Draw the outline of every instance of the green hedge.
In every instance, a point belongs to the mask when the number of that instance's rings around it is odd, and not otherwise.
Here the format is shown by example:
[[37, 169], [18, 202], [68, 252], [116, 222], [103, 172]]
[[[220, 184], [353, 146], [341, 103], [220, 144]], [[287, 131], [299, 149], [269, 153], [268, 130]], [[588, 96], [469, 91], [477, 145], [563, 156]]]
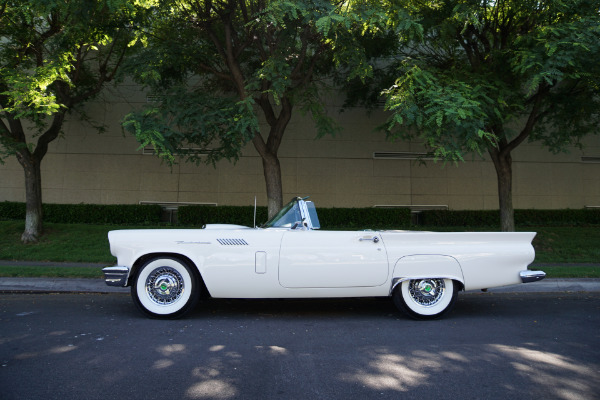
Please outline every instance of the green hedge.
[[515, 210], [515, 224], [518, 226], [570, 226], [593, 225], [600, 224], [600, 209], [561, 209], [557, 210]]
[[[182, 206], [178, 208], [177, 216], [178, 224], [190, 226], [202, 226], [206, 224], [234, 224], [252, 227], [254, 220], [254, 206], [197, 206], [191, 205], [189, 206]], [[267, 207], [257, 207], [256, 224], [259, 225], [267, 221]]]
[[420, 212], [419, 217], [419, 224], [427, 226], [471, 226], [475, 227], [494, 226], [499, 226], [499, 210], [459, 210], [455, 211], [447, 210], [428, 210]]
[[[567, 209], [549, 210], [527, 209], [517, 209], [515, 212], [515, 226], [573, 226], [596, 225], [600, 224], [600, 209]], [[474, 227], [495, 226], [500, 226], [500, 218], [498, 210], [484, 210], [474, 211], [466, 210], [462, 211], [438, 210], [429, 210], [421, 212], [419, 219], [420, 225], [433, 226], [470, 226]]]
[[[43, 212], [43, 219], [45, 222], [64, 223], [105, 224], [157, 224], [161, 222], [162, 210], [160, 206], [156, 205], [105, 205], [83, 204], [43, 204], [42, 208]], [[2, 202], [0, 205], [0, 220], [4, 220], [25, 219], [26, 208], [24, 203], [8, 202]]]
[[322, 229], [340, 229], [344, 228], [349, 229], [400, 229], [409, 227], [411, 223], [411, 211], [406, 208], [316, 208]]
[[0, 202], [0, 220], [16, 220], [25, 219], [25, 203], [11, 202], [4, 201], [6, 202]]
[[[82, 204], [43, 204], [44, 221], [59, 223], [114, 224], [157, 224], [161, 222], [162, 210], [159, 205], [104, 205]], [[317, 208], [322, 229], [396, 229], [409, 227], [411, 223], [411, 214], [409, 209], [403, 208]], [[178, 208], [178, 221], [180, 225], [195, 226], [223, 223], [253, 226], [254, 206], [183, 206]], [[527, 209], [529, 210], [515, 210], [515, 222], [517, 226], [577, 226], [600, 225], [600, 209], [577, 209], [543, 210]], [[420, 225], [439, 227], [448, 226], [499, 227], [499, 210], [480, 210], [476, 211], [466, 210], [455, 211], [445, 210], [428, 210], [420, 213], [418, 220]], [[25, 204], [16, 202], [0, 202], [0, 220], [17, 220], [25, 218]], [[257, 226], [267, 221], [267, 207], [258, 207], [256, 220]]]
[[[330, 229], [355, 228], [359, 229], [368, 228], [381, 229], [400, 228], [410, 225], [410, 210], [406, 209], [355, 208], [318, 208], [317, 211], [322, 229]], [[186, 206], [178, 208], [178, 221], [180, 225], [201, 226], [205, 224], [224, 223], [237, 224], [252, 227], [254, 207], [250, 206]], [[267, 207], [257, 207], [257, 214], [256, 221], [258, 226], [267, 221]]]

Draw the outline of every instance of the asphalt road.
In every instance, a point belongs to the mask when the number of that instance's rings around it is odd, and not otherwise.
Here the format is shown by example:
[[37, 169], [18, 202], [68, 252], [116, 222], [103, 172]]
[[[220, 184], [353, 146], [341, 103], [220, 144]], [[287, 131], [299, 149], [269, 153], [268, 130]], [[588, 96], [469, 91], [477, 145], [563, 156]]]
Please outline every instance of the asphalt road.
[[588, 293], [493, 293], [461, 294], [454, 310], [445, 319], [425, 322], [413, 321], [398, 313], [389, 301], [376, 299], [318, 300], [209, 300], [185, 319], [173, 321], [149, 320], [139, 314], [127, 294], [0, 294], [0, 399], [145, 399], [412, 399], [600, 399], [600, 292]]

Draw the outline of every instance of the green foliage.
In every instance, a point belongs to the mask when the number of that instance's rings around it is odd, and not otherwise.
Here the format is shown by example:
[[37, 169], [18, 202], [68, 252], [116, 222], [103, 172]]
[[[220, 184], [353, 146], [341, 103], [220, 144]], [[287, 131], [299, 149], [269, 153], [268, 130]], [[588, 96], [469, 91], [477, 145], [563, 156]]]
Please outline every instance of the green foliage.
[[119, 205], [63, 204], [44, 204], [43, 211], [45, 218], [48, 222], [73, 223], [104, 224], [144, 224], [148, 223], [152, 224], [156, 224], [160, 222], [162, 209], [157, 205]]
[[541, 1], [502, 0], [493, 2], [455, 1], [431, 3], [398, 2], [404, 11], [421, 20], [424, 30], [423, 41], [402, 38], [397, 52], [398, 62], [397, 82], [383, 93], [387, 100], [386, 108], [394, 113], [387, 126], [391, 137], [412, 138], [419, 137], [442, 159], [460, 160], [463, 152], [481, 152], [504, 143], [516, 146], [525, 138], [541, 141], [553, 151], [560, 151], [570, 144], [576, 144], [583, 135], [597, 132], [600, 119], [600, 65], [596, 62], [600, 57], [600, 19], [596, 2], [585, 0], [549, 0]]
[[421, 22], [423, 33], [422, 38], [399, 36], [395, 62], [389, 64], [397, 68], [396, 79], [383, 94], [386, 99], [386, 109], [393, 113], [385, 127], [390, 139], [419, 140], [439, 159], [461, 161], [464, 153], [488, 153], [495, 166], [498, 179], [498, 194], [501, 213], [501, 229], [507, 231], [514, 230], [512, 198], [512, 151], [526, 141], [539, 141], [553, 152], [566, 151], [570, 145], [579, 146], [581, 137], [600, 132], [600, 65], [596, 60], [600, 59], [600, 17], [596, 0], [521, 0], [418, 2], [398, 0], [397, 7]]
[[374, 208], [320, 208], [317, 210], [322, 229], [328, 230], [351, 229], [400, 229], [409, 227], [411, 223], [411, 213], [410, 209], [404, 208]]
[[522, 209], [524, 210], [515, 210], [515, 221], [518, 226], [579, 226], [600, 225], [600, 209], [573, 209], [545, 210]]
[[579, 145], [579, 139], [590, 133], [597, 133], [600, 125], [600, 116], [597, 111], [600, 107], [600, 68], [596, 60], [600, 57], [600, 19], [597, 3], [585, 1], [571, 1], [563, 3], [553, 1], [551, 5], [557, 17], [553, 24], [538, 25], [530, 35], [524, 35], [517, 39], [517, 50], [511, 64], [513, 70], [524, 77], [523, 89], [527, 96], [535, 96], [544, 91], [548, 94], [540, 100], [542, 109], [536, 128], [532, 131], [531, 140], [539, 140], [554, 153], [562, 151], [569, 144]]
[[42, 199], [41, 164], [51, 142], [61, 136], [63, 123], [68, 113], [77, 112], [81, 114], [81, 120], [94, 124], [85, 114], [81, 105], [98, 95], [106, 84], [116, 79], [119, 68], [135, 39], [133, 28], [144, 13], [145, 3], [152, 0], [140, 0], [133, 3], [127, 0], [43, 0], [8, 0], [0, 2], [0, 164], [6, 156], [15, 156], [24, 169], [27, 204], [27, 220], [22, 237], [23, 242], [36, 242], [43, 231], [43, 220], [40, 214]]
[[[195, 226], [200, 227], [206, 224], [235, 224], [245, 226], [252, 227], [254, 222], [254, 206], [220, 206], [216, 207], [208, 206], [185, 206], [178, 209], [178, 222], [180, 225]], [[256, 224], [259, 225], [267, 221], [267, 207], [257, 207], [256, 214]]]
[[0, 265], [0, 277], [38, 277], [61, 278], [81, 278], [94, 279], [103, 278], [104, 276], [101, 268], [79, 267], [53, 267], [41, 266], [37, 267], [25, 266], [4, 266]]
[[6, 202], [0, 202], [0, 220], [12, 220], [25, 219], [26, 210], [25, 203], [15, 202], [10, 202], [4, 201]]
[[[46, 220], [53, 223], [88, 224], [160, 224], [162, 208], [157, 205], [105, 205], [83, 204], [44, 204], [43, 211]], [[318, 214], [322, 229], [397, 229], [408, 228], [411, 224], [411, 211], [407, 208], [318, 208]], [[178, 224], [185, 226], [201, 226], [205, 224], [234, 224], [253, 227], [254, 210], [253, 206], [195, 206], [191, 205], [178, 207]], [[560, 209], [556, 210], [518, 209], [515, 213], [516, 224], [521, 227], [532, 226], [589, 226], [600, 225], [600, 209]], [[498, 225], [499, 210], [427, 210], [419, 213], [418, 224], [430, 227], [494, 227]], [[0, 220], [21, 220], [25, 218], [25, 204], [17, 202], [0, 202]], [[256, 224], [260, 225], [267, 221], [267, 207], [257, 207]]]
[[[132, 36], [128, 27], [139, 12], [139, 6], [134, 7], [129, 1], [115, 0], [109, 2], [79, 0], [66, 2], [54, 0], [43, 1], [33, 0], [3, 1], [0, 16], [0, 112], [0, 117], [18, 120], [26, 119], [34, 122], [40, 130], [49, 123], [46, 117], [64, 111], [96, 95], [102, 82], [113, 79], [115, 66], [119, 64]], [[9, 137], [6, 131], [0, 130], [1, 136]]]
[[473, 227], [490, 227], [498, 225], [499, 214], [497, 210], [427, 210], [421, 212], [419, 216], [419, 223], [424, 226], [441, 227], [449, 226], [454, 227], [468, 226]]
[[600, 248], [598, 244], [600, 241], [600, 230], [597, 226], [583, 227], [526, 227], [523, 229], [534, 230], [538, 233], [532, 242], [536, 252], [536, 263], [552, 263], [556, 262], [575, 263], [580, 262], [597, 263], [600, 258]]
[[[324, 0], [303, 0], [239, 1], [229, 0], [221, 2], [189, 1], [166, 1], [157, 7], [147, 34], [142, 40], [147, 46], [127, 65], [127, 72], [161, 98], [159, 102], [127, 116], [124, 122], [126, 129], [135, 134], [142, 145], [152, 145], [159, 156], [173, 163], [178, 155], [187, 161], [213, 163], [220, 158], [235, 160], [248, 140], [261, 135], [258, 122], [261, 117], [268, 123], [269, 136], [263, 141], [268, 148], [258, 150], [262, 157], [268, 152], [276, 154], [293, 107], [297, 107], [315, 121], [318, 136], [336, 133], [339, 129], [335, 121], [327, 115], [323, 92], [328, 89], [322, 82], [341, 69], [356, 77], [366, 77], [372, 72], [357, 38], [374, 27], [365, 21], [380, 21], [375, 7], [366, 7], [367, 1], [340, 2]], [[198, 148], [210, 156], [201, 159], [197, 156]], [[185, 152], [190, 146], [197, 147], [196, 152]]]
[[[317, 210], [322, 229], [328, 230], [351, 229], [365, 229], [364, 227], [375, 229], [397, 229], [409, 226], [411, 218], [410, 209], [357, 208], [321, 208]], [[246, 226], [253, 226], [253, 207], [247, 206], [220, 206], [216, 207], [202, 206], [185, 206], [178, 209], [178, 220], [180, 224], [199, 226], [212, 223], [231, 223]], [[267, 221], [267, 209], [263, 207], [257, 207], [257, 226]]]
[[[22, 220], [17, 221], [0, 221], [0, 260], [61, 261], [111, 264], [115, 259], [110, 255], [107, 234], [109, 230], [120, 229], [112, 225], [66, 224], [47, 223], [47, 230], [52, 234], [41, 237], [39, 243], [26, 245], [19, 240], [22, 227]], [[537, 234], [533, 242], [536, 252], [536, 263], [596, 263], [600, 258], [600, 249], [597, 244], [600, 240], [600, 230], [597, 226], [561, 227], [538, 227], [524, 229], [535, 230]], [[448, 228], [434, 227], [433, 230], [469, 231], [490, 230], [486, 228], [469, 226]], [[130, 229], [159, 227], [157, 226], [139, 226], [131, 225], [122, 228]], [[365, 225], [355, 229], [369, 228], [373, 226]], [[546, 270], [546, 266], [540, 269]]]
[[237, 160], [242, 149], [258, 130], [258, 124], [250, 103], [238, 101], [229, 97], [219, 96], [199, 90], [189, 91], [185, 87], [177, 86], [169, 89], [157, 104], [129, 114], [125, 118], [123, 124], [124, 128], [135, 135], [142, 147], [151, 146], [155, 149], [157, 155], [171, 163], [176, 161], [175, 156], [184, 156], [187, 160], [197, 164], [204, 162], [213, 164], [221, 158]]
[[[565, 209], [551, 210], [529, 209], [517, 209], [515, 212], [515, 222], [517, 226], [524, 227], [533, 226], [538, 227], [542, 226], [546, 227], [559, 226], [589, 226], [600, 225], [600, 209]], [[420, 225], [435, 227], [494, 227], [498, 225], [499, 215], [498, 210], [428, 210], [420, 213], [419, 220]]]
[[109, 230], [116, 229], [114, 225], [65, 224], [49, 223], [45, 227], [49, 234], [42, 236], [36, 244], [23, 244], [20, 239], [22, 229], [23, 219], [12, 221], [0, 221], [0, 260], [56, 261], [103, 263], [112, 263], [114, 259], [110, 253], [107, 234]]
[[411, 126], [415, 128], [415, 132], [408, 130], [400, 130], [396, 135], [410, 140], [416, 132], [421, 133], [426, 145], [432, 149], [435, 157], [444, 160], [463, 161], [463, 150], [482, 154], [497, 138], [486, 126], [486, 110], [493, 109], [495, 114], [501, 113], [493, 104], [493, 100], [489, 97], [490, 85], [485, 82], [467, 82], [446, 80], [444, 76], [438, 75], [414, 65], [407, 70], [404, 76], [398, 79], [393, 87], [383, 92], [387, 99], [386, 106], [393, 114], [388, 123], [387, 130], [391, 132], [397, 126]]
[[[42, 208], [44, 219], [48, 222], [78, 224], [157, 224], [161, 222], [161, 216], [162, 210], [160, 206], [156, 205], [105, 205], [83, 204], [44, 204]], [[25, 204], [16, 202], [2, 202], [0, 205], [0, 220], [14, 220], [25, 219]]]

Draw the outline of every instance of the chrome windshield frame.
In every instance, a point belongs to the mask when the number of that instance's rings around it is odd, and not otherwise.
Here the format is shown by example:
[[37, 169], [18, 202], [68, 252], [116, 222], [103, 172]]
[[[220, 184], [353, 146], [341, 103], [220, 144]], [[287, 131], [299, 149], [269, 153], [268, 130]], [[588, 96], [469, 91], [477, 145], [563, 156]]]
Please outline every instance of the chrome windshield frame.
[[[278, 228], [301, 229], [308, 230], [319, 229], [320, 227], [314, 206], [311, 202], [306, 201], [307, 197], [304, 198], [296, 197], [289, 202], [271, 219], [261, 226], [261, 228]], [[316, 221], [313, 223], [307, 203], [311, 204], [310, 208], [315, 217]]]

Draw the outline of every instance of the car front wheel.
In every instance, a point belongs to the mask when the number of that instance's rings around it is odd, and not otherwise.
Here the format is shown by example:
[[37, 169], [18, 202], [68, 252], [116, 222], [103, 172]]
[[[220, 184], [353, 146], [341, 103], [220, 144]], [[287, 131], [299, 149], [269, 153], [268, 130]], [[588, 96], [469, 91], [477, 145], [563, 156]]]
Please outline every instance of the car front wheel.
[[414, 279], [401, 282], [394, 290], [392, 295], [394, 303], [398, 309], [406, 313], [413, 318], [422, 320], [439, 318], [446, 313], [451, 310], [455, 303], [458, 295], [458, 284], [451, 279], [433, 278], [426, 279]]
[[154, 318], [168, 318], [172, 319], [181, 317], [195, 307], [200, 297], [200, 287], [198, 275], [185, 261], [176, 258], [164, 257], [159, 257], [148, 260], [140, 267], [132, 285], [131, 292], [134, 302], [145, 315]]

